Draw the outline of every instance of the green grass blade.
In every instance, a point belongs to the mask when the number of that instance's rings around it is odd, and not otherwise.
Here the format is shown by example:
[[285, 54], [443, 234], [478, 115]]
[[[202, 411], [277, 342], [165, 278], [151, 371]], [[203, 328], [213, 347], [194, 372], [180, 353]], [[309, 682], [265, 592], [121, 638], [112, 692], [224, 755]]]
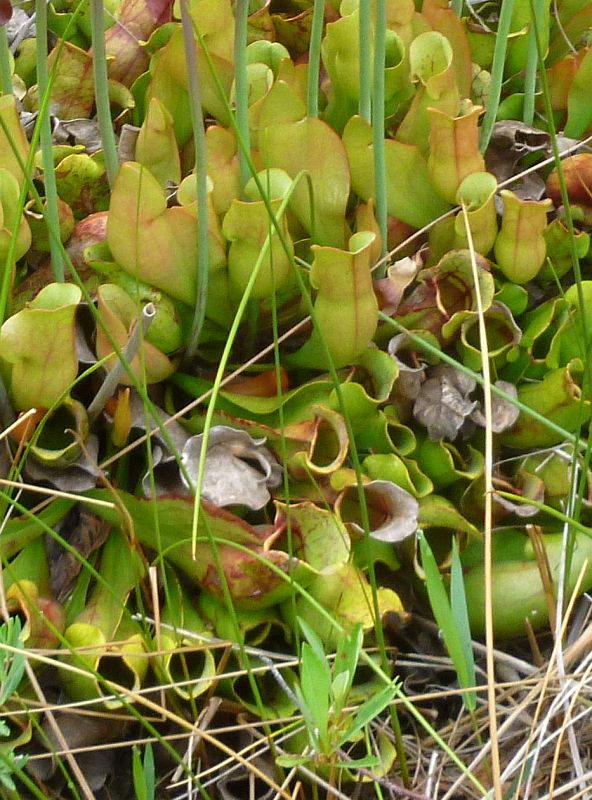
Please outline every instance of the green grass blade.
[[[549, 130], [552, 152], [558, 176], [565, 221], [569, 236], [570, 252], [575, 281], [577, 286], [578, 302], [581, 309], [586, 307], [582, 286], [582, 278], [579, 259], [575, 243], [575, 230], [559, 150], [548, 81], [544, 63], [544, 54], [542, 50], [541, 37], [536, 12], [535, 2], [530, 0], [531, 14], [534, 22], [533, 29], [540, 69], [540, 78], [547, 125]], [[581, 317], [583, 336], [583, 352], [588, 353], [590, 349], [590, 335], [587, 315], [582, 313]], [[589, 377], [590, 359], [584, 359], [587, 377]]]
[[103, 147], [106, 171], [110, 187], [114, 185], [119, 167], [117, 151], [110, 106], [104, 32], [104, 6], [102, 0], [90, 0], [93, 56], [93, 71], [95, 87], [95, 95], [97, 114]]
[[372, 97], [372, 72], [371, 68], [372, 52], [372, 21], [370, 0], [360, 0], [359, 5], [359, 115], [370, 123], [371, 119]]
[[198, 242], [197, 267], [197, 294], [190, 341], [186, 351], [186, 360], [191, 360], [197, 352], [201, 331], [204, 324], [208, 290], [209, 265], [207, 191], [207, 154], [198, 67], [195, 51], [195, 44], [192, 21], [190, 16], [187, 0], [181, 0], [181, 17], [185, 56], [187, 64], [189, 93], [192, 124], [194, 134], [197, 208]]
[[[249, 10], [249, 0], [237, 0], [235, 14], [234, 61], [235, 71], [235, 89], [236, 103], [235, 114], [236, 124], [241, 133], [246, 149], [246, 153], [250, 153], [250, 137], [248, 113], [248, 82], [246, 49], [247, 45], [247, 25]], [[240, 188], [242, 194], [251, 174], [248, 160], [245, 156], [245, 150], [239, 149]]]
[[[251, 293], [263, 262], [267, 257], [271, 243], [271, 231], [267, 236], [263, 246], [261, 249], [236, 311], [219, 364], [213, 385], [203, 429], [204, 438], [199, 460], [197, 482], [195, 490], [194, 516], [192, 538], [194, 553], [199, 519], [199, 512], [207, 452], [208, 435], [212, 425], [214, 414], [223, 376], [230, 358], [231, 352], [238, 333], [239, 327], [249, 303]], [[290, 188], [283, 199], [276, 216], [270, 208], [270, 213], [274, 220], [274, 227], [279, 228], [277, 221], [282, 219], [295, 188], [304, 176], [302, 172], [294, 179]], [[261, 186], [263, 198], [266, 194]]]
[[[463, 658], [466, 666], [468, 686], [476, 686], [475, 667], [471, 636], [461, 562], [456, 539], [453, 539], [452, 546], [450, 597], [452, 616], [458, 632], [458, 636], [463, 652]], [[469, 711], [474, 711], [476, 707], [476, 692], [468, 692], [463, 694], [463, 702]]]
[[493, 130], [501, 96], [507, 47], [514, 5], [514, 0], [502, 0], [494, 51], [491, 73], [491, 81], [489, 98], [481, 129], [480, 146], [481, 152], [486, 152]]
[[9, 94], [13, 93], [12, 81], [11, 58], [5, 26], [0, 26], [0, 90], [2, 94]]
[[365, 702], [361, 706], [356, 714], [351, 726], [344, 735], [342, 739], [343, 744], [361, 731], [369, 724], [387, 707], [394, 697], [397, 692], [397, 683], [393, 683], [384, 687]]
[[319, 80], [321, 53], [321, 45], [325, 6], [325, 0], [314, 0], [313, 11], [313, 16], [310, 36], [308, 70], [307, 83], [307, 112], [309, 117], [318, 117]]
[[[384, 131], [385, 127], [384, 107], [385, 101], [385, 63], [387, 12], [386, 0], [376, 0], [376, 12], [374, 46], [374, 72], [372, 110], [373, 147], [374, 159], [376, 206], [376, 217], [380, 231], [382, 246], [381, 256], [385, 256], [387, 252], [388, 211]], [[386, 263], [377, 272], [378, 279], [386, 275]]]
[[[523, 112], [522, 119], [525, 124], [532, 126], [534, 121], [537, 73], [539, 61], [538, 56], [535, 27], [532, 26], [528, 35], [528, 43], [527, 60], [524, 81], [524, 93]], [[535, 13], [538, 13], [545, 3], [539, 0], [535, 0], [537, 8]]]
[[[466, 659], [466, 653], [458, 626], [444, 584], [441, 574], [431, 549], [424, 534], [420, 532], [419, 541], [426, 586], [432, 612], [441, 631], [446, 648], [455, 668], [459, 684], [463, 688], [474, 686], [474, 676]], [[473, 698], [471, 706], [477, 701], [473, 694]], [[469, 634], [469, 649], [470, 647], [470, 632]]]
[[[48, 225], [59, 231], [59, 216], [57, 202], [57, 189], [54, 169], [51, 124], [49, 113], [46, 109], [46, 113], [40, 112], [40, 132], [45, 193], [47, 208]], [[37, 73], [38, 89], [40, 98], [46, 96], [50, 91], [47, 69], [47, 5], [44, 0], [37, 0], [36, 5], [36, 24], [37, 34], [36, 39]], [[50, 250], [53, 275], [56, 281], [60, 282], [64, 281], [64, 262], [59, 248], [50, 236]]]
[[147, 789], [145, 783], [140, 750], [138, 746], [134, 745], [132, 749], [132, 770], [133, 784], [136, 800], [149, 800]]
[[[566, 226], [569, 233], [569, 243], [571, 260], [580, 308], [585, 308], [581, 269], [575, 242], [575, 229], [560, 156], [554, 119], [547, 73], [544, 62], [545, 54], [542, 46], [540, 25], [536, 10], [540, 0], [530, 0], [530, 7], [533, 24], [532, 32], [535, 40], [539, 64], [540, 80], [547, 123], [549, 131], [553, 156], [558, 176]], [[592, 438], [589, 434], [585, 445], [583, 463], [578, 466], [577, 459], [579, 450], [574, 449], [571, 474], [573, 482], [579, 481], [574, 503], [570, 502], [567, 509], [578, 521], [587, 487], [589, 468], [592, 458]], [[581, 314], [581, 335], [580, 348], [585, 355], [590, 352], [590, 328], [587, 314]], [[584, 371], [583, 386], [587, 388], [587, 392], [582, 392], [581, 399], [582, 405], [589, 395], [592, 371], [592, 364], [589, 357], [583, 357]], [[574, 543], [573, 531], [568, 538], [568, 545], [564, 564], [567, 572], [570, 567]], [[578, 444], [581, 444], [578, 427], [577, 434]], [[588, 425], [588, 435], [591, 429], [592, 425]]]
[[300, 686], [303, 698], [309, 711], [316, 729], [321, 747], [327, 743], [327, 738], [329, 719], [329, 697], [331, 685], [331, 678], [330, 669], [325, 654], [319, 654], [307, 641], [302, 644], [300, 674]]
[[0, 706], [4, 705], [10, 698], [18, 687], [24, 674], [26, 657], [23, 640], [21, 636], [21, 621], [19, 617], [9, 617], [7, 621], [0, 626], [0, 643], [23, 651], [22, 654], [10, 653], [0, 650]]

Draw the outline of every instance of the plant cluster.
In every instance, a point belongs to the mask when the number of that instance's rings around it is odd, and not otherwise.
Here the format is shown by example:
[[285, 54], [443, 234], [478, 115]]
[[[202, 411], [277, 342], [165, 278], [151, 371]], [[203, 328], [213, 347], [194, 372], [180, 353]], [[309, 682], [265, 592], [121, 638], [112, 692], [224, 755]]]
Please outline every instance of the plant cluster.
[[[132, 713], [143, 686], [166, 684], [177, 708], [196, 710], [196, 698], [222, 694], [267, 721], [300, 712], [309, 732], [291, 731], [277, 765], [312, 768], [330, 780], [387, 775], [398, 752], [388, 737], [379, 735], [373, 756], [368, 727], [399, 693], [385, 643], [385, 620], [409, 621], [413, 610], [396, 587], [411, 582], [420, 601], [429, 599], [464, 688], [475, 682], [469, 639], [487, 630], [483, 515], [492, 527], [492, 614], [495, 637], [510, 638], [547, 627], [555, 615], [554, 583], [565, 564], [564, 524], [570, 528], [565, 596], [592, 588], [589, 450], [582, 432], [592, 417], [590, 388], [592, 155], [580, 151], [558, 163], [557, 144], [574, 149], [592, 126], [589, 98], [591, 5], [574, 0], [469, 5], [426, 0], [244, 2], [225, 0], [61, 0], [36, 9], [36, 30], [24, 11], [13, 47], [5, 27], [0, 38], [0, 377], [3, 605], [25, 621], [21, 637], [28, 651], [58, 647], [57, 682], [66, 697]], [[300, 671], [287, 667], [266, 686], [257, 670], [269, 663], [252, 648], [301, 654]], [[134, 756], [134, 779], [144, 797], [154, 793], [152, 753]], [[9, 753], [0, 764], [0, 781], [12, 789], [8, 763], [19, 775], [23, 763]], [[355, 686], [356, 664], [366, 657], [371, 683]], [[248, 677], [221, 678], [228, 656]], [[356, 712], [346, 710], [367, 692], [373, 697]], [[54, 499], [37, 506], [39, 488]], [[234, 643], [224, 657], [218, 640]], [[445, 587], [452, 562], [451, 601]], [[378, 648], [376, 660], [362, 646]]]

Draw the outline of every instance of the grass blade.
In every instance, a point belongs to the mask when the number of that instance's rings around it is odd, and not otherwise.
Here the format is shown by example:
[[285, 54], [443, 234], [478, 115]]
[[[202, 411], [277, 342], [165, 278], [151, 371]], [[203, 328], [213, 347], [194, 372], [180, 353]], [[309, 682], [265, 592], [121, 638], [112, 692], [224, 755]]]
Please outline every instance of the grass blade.
[[[463, 652], [463, 660], [466, 667], [467, 686], [475, 686], [476, 682], [474, 656], [471, 641], [471, 636], [461, 563], [456, 539], [453, 539], [451, 573], [450, 596], [451, 610], [458, 634], [459, 641]], [[463, 702], [469, 711], [474, 711], [476, 707], [476, 692], [463, 693]]]
[[371, 119], [372, 88], [371, 65], [372, 54], [371, 50], [372, 32], [372, 28], [371, 9], [369, 0], [360, 0], [359, 5], [359, 115], [370, 123]]
[[11, 59], [5, 26], [0, 26], [0, 91], [4, 94], [9, 94], [13, 93], [12, 80]]
[[97, 114], [103, 147], [106, 171], [110, 187], [114, 185], [119, 167], [116, 143], [111, 114], [109, 94], [104, 31], [104, 6], [102, 0], [90, 0], [93, 56], [93, 71], [95, 86], [95, 95]]
[[493, 130], [499, 105], [503, 80], [507, 47], [514, 5], [514, 0], [503, 0], [501, 8], [495, 44], [491, 75], [491, 82], [488, 102], [482, 125], [480, 143], [481, 152], [486, 152]]
[[[57, 204], [57, 189], [54, 169], [51, 124], [49, 110], [41, 114], [40, 125], [40, 138], [42, 154], [45, 195], [47, 206], [47, 217], [48, 223], [54, 230], [59, 231], [59, 216]], [[47, 5], [44, 0], [37, 0], [36, 5], [36, 30], [37, 79], [40, 101], [50, 90], [47, 68]], [[50, 250], [53, 275], [56, 281], [60, 282], [64, 281], [64, 262], [59, 248], [53, 238], [50, 236]]]
[[[375, 177], [376, 209], [376, 216], [380, 231], [382, 243], [381, 254], [384, 258], [387, 251], [387, 231], [388, 227], [386, 166], [384, 133], [385, 121], [384, 113], [385, 93], [385, 59], [387, 16], [386, 0], [376, 0], [376, 12], [374, 46], [374, 72], [372, 114], [373, 144]], [[377, 271], [377, 278], [385, 277], [386, 270], [386, 264]]]
[[307, 108], [309, 117], [318, 117], [319, 77], [320, 67], [321, 45], [325, 5], [325, 0], [314, 0], [313, 16], [310, 39], [307, 85]]
[[437, 563], [430, 546], [424, 534], [420, 532], [419, 541], [426, 586], [431, 608], [437, 623], [441, 631], [446, 648], [455, 668], [459, 684], [463, 689], [474, 685], [473, 677], [465, 656], [465, 650], [453, 611]]
[[[249, 0], [237, 0], [235, 12], [235, 29], [234, 50], [235, 72], [235, 87], [236, 103], [235, 114], [236, 124], [241, 133], [247, 152], [250, 152], [250, 138], [248, 114], [248, 82], [246, 49], [247, 43], [247, 24], [249, 9]], [[251, 172], [244, 150], [239, 149], [238, 153], [240, 174], [240, 185], [242, 193], [250, 177]]]
[[195, 147], [197, 214], [198, 233], [197, 294], [190, 341], [185, 354], [186, 360], [191, 360], [197, 352], [201, 331], [204, 323], [208, 289], [209, 262], [207, 192], [207, 155], [199, 76], [192, 22], [189, 11], [187, 0], [181, 0], [181, 17], [185, 56], [187, 64], [190, 105]]

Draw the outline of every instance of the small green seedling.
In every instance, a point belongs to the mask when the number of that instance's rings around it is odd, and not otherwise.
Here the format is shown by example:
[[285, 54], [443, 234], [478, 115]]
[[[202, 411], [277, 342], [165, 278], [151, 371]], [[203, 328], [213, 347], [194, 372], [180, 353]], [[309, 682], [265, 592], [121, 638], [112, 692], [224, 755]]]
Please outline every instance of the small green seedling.
[[[17, 653], [4, 649], [4, 645], [24, 651], [20, 618], [10, 617], [7, 622], [0, 626], [0, 707], [4, 706], [17, 689], [24, 674], [26, 663], [26, 657], [24, 653]], [[26, 757], [21, 755], [15, 757], [11, 743], [0, 743], [0, 785], [11, 791], [17, 791], [12, 776], [23, 768], [26, 762]], [[9, 737], [12, 731], [4, 720], [0, 720], [0, 737]]]
[[381, 689], [355, 711], [347, 707], [363, 642], [363, 633], [361, 625], [356, 625], [349, 634], [340, 638], [332, 665], [328, 659], [320, 639], [300, 617], [298, 621], [307, 641], [302, 644], [301, 655], [300, 682], [294, 689], [295, 698], [304, 719], [308, 740], [307, 752], [301, 755], [289, 755], [280, 757], [277, 763], [288, 768], [311, 763], [316, 766], [325, 765], [341, 769], [374, 768], [380, 765], [380, 759], [371, 755], [356, 760], [341, 760], [337, 757], [346, 745], [359, 740], [368, 725], [390, 704], [398, 686], [393, 682]]
[[133, 747], [132, 762], [132, 773], [135, 796], [139, 800], [154, 800], [155, 796], [155, 768], [153, 750], [149, 742], [144, 749], [144, 757], [142, 761], [140, 748], [136, 746]]

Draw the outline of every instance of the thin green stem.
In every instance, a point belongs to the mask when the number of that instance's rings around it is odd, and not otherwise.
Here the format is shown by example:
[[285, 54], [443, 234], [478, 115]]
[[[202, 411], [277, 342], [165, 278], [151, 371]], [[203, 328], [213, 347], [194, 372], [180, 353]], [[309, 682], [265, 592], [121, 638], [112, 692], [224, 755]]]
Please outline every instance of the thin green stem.
[[496, 490], [495, 494], [500, 496], [515, 503], [532, 506], [554, 518], [563, 524], [567, 524], [592, 539], [592, 529], [584, 525], [573, 516], [563, 513], [559, 510], [537, 500], [505, 491], [500, 490]]
[[451, 0], [451, 8], [456, 15], [456, 16], [460, 18], [462, 13], [463, 4], [463, 0]]
[[325, 0], [314, 0], [313, 15], [310, 38], [307, 86], [307, 111], [309, 117], [318, 117], [319, 80], [322, 36], [325, 5]]
[[[388, 211], [384, 131], [385, 123], [384, 111], [385, 95], [385, 58], [387, 15], [386, 0], [376, 0], [376, 12], [374, 46], [374, 70], [372, 116], [374, 166], [375, 174], [376, 215], [382, 242], [381, 257], [386, 256], [387, 250]], [[386, 262], [377, 272], [378, 279], [386, 275]]]
[[[31, 178], [35, 156], [40, 139], [42, 123], [49, 113], [50, 96], [54, 73], [48, 76], [46, 92], [39, 91], [39, 106], [38, 119], [33, 132], [26, 164], [18, 149], [11, 140], [5, 120], [0, 116], [0, 126], [24, 175], [17, 206], [18, 209], [11, 234], [0, 282], [0, 325], [5, 321], [10, 294], [20, 221], [29, 191], [37, 203], [36, 210], [43, 215], [50, 239], [61, 254], [62, 261], [71, 267], [70, 261], [61, 242], [59, 228], [50, 218]], [[59, 41], [54, 52], [58, 60], [69, 33], [73, 29], [84, 5], [79, 3], [67, 24], [63, 39]], [[49, 169], [53, 175], [53, 160]], [[42, 71], [45, 66], [45, 61], [42, 66]]]
[[[284, 434], [286, 425], [284, 415], [284, 404], [280, 401], [278, 411], [278, 428], [280, 432], [279, 447], [280, 462], [283, 466], [282, 485], [285, 503], [287, 551], [292, 559], [294, 552], [294, 539], [291, 521], [290, 484], [290, 477], [287, 466], [288, 462], [288, 450], [286, 438]], [[279, 399], [283, 396], [282, 380], [282, 367], [279, 340], [279, 325], [277, 301], [277, 296], [275, 286], [275, 274], [272, 270], [272, 277], [273, 289], [271, 297], [272, 311], [273, 349], [276, 387], [276, 394]], [[296, 594], [294, 590], [289, 597], [290, 610], [293, 620], [297, 618]], [[301, 635], [300, 626], [294, 625], [295, 652], [300, 652], [301, 643], [300, 639]], [[273, 236], [273, 230], [270, 219], [269, 235]], [[290, 561], [289, 575], [292, 579], [292, 561]]]
[[[57, 189], [54, 168], [51, 123], [49, 111], [41, 115], [40, 126], [40, 136], [43, 166], [43, 176], [47, 209], [48, 222], [55, 230], [59, 231], [59, 215], [57, 201]], [[47, 47], [47, 6], [45, 0], [36, 0], [36, 39], [37, 77], [39, 96], [43, 97], [50, 92], [47, 65], [48, 54]], [[52, 237], [50, 237], [50, 252], [53, 276], [56, 281], [63, 282], [65, 277], [64, 262], [60, 251]]]
[[[290, 190], [280, 206], [277, 215], [271, 210], [270, 231], [256, 261], [254, 268], [240, 301], [221, 357], [205, 419], [202, 445], [199, 458], [198, 473], [195, 488], [192, 527], [192, 553], [195, 558], [197, 542], [197, 531], [200, 518], [201, 499], [208, 445], [208, 438], [212, 423], [221, 382], [242, 320], [248, 307], [252, 290], [262, 265], [268, 254], [272, 242], [271, 225], [279, 228], [278, 219], [281, 220], [286, 211], [289, 200], [300, 175], [294, 181]], [[259, 689], [252, 673], [242, 639], [239, 634], [238, 620], [216, 542], [207, 515], [201, 515], [206, 529], [207, 538], [212, 554], [216, 571], [219, 577], [224, 600], [239, 643], [242, 665], [247, 671], [248, 679], [257, 704], [263, 717], [263, 707]], [[271, 209], [269, 199], [259, 183], [261, 194], [266, 197], [268, 206]], [[244, 144], [237, 128], [237, 137], [240, 145]], [[245, 157], [250, 160], [250, 152], [245, 149]], [[187, 1], [182, 0], [182, 6]]]
[[[575, 241], [575, 229], [558, 146], [550, 92], [544, 60], [545, 56], [542, 45], [538, 11], [540, 0], [530, 0], [530, 10], [533, 23], [531, 33], [536, 44], [544, 106], [548, 125], [553, 156], [558, 177], [566, 225], [569, 235], [569, 246], [580, 311], [581, 331], [583, 341], [580, 342], [584, 367], [583, 385], [589, 393], [592, 382], [592, 366], [588, 357], [590, 346], [590, 332], [584, 296], [580, 264]], [[571, 472], [573, 482], [577, 482], [580, 474], [579, 483], [575, 496], [571, 492], [569, 509], [575, 518], [579, 519], [584, 497], [587, 490], [589, 465], [592, 455], [592, 442], [589, 435], [584, 450], [582, 470], [578, 472], [576, 459], [578, 454], [574, 449]], [[574, 531], [568, 531], [566, 552], [562, 567], [564, 575], [569, 573], [575, 540]], [[579, 435], [584, 418], [583, 407], [586, 397], [582, 392], [580, 410], [580, 419], [577, 431], [578, 441], [581, 442]], [[589, 423], [588, 434], [591, 427]]]
[[246, 358], [250, 358], [255, 353], [260, 315], [261, 308], [261, 304], [259, 300], [250, 300], [247, 307], [246, 314], [246, 323], [247, 327], [245, 339], [244, 352]]
[[[533, 20], [533, 28], [540, 67], [540, 78], [547, 125], [549, 130], [552, 152], [557, 172], [566, 226], [569, 234], [569, 247], [577, 290], [579, 308], [583, 311], [586, 307], [583, 291], [581, 270], [575, 242], [575, 231], [569, 197], [567, 191], [557, 139], [557, 134], [555, 126], [549, 86], [544, 61], [541, 38], [533, 0], [530, 1], [531, 13]], [[588, 355], [590, 347], [590, 340], [587, 314], [581, 312], [580, 316], [584, 341], [584, 353]], [[589, 380], [591, 366], [589, 358], [584, 358], [585, 374]]]
[[185, 56], [187, 67], [190, 105], [195, 147], [195, 162], [198, 236], [197, 273], [197, 293], [190, 342], [186, 352], [186, 360], [191, 360], [196, 354], [205, 318], [209, 278], [208, 217], [207, 162], [207, 154], [199, 72], [196, 54], [196, 45], [193, 33], [193, 25], [186, 0], [181, 0], [181, 17]]
[[0, 92], [3, 94], [9, 94], [13, 93], [12, 80], [11, 59], [6, 31], [4, 26], [0, 26]]
[[[235, 29], [234, 50], [235, 72], [235, 89], [236, 103], [235, 112], [236, 124], [240, 131], [246, 146], [250, 150], [250, 137], [248, 113], [248, 97], [249, 93], [246, 49], [247, 45], [247, 25], [249, 9], [249, 0], [237, 0], [235, 12]], [[243, 193], [251, 174], [248, 162], [243, 151], [239, 149], [239, 165], [241, 193]]]
[[[529, 32], [528, 39], [528, 44], [527, 59], [524, 82], [524, 91], [523, 112], [522, 119], [525, 124], [532, 126], [534, 121], [535, 105], [536, 84], [538, 65], [538, 57], [535, 28], [532, 26]], [[540, 9], [541, 4], [537, 1], [537, 5]]]
[[[48, 796], [40, 790], [27, 774], [24, 768], [19, 768], [13, 771], [12, 770], [12, 763], [5, 751], [0, 751], [0, 760], [3, 764], [6, 771], [12, 771], [12, 776], [22, 783], [31, 794], [39, 800], [45, 800]], [[11, 793], [10, 797], [19, 797], [18, 791], [16, 794]]]
[[[197, 480], [195, 490], [194, 513], [192, 531], [192, 552], [195, 557], [202, 490], [205, 472], [205, 465], [207, 453], [207, 443], [214, 416], [216, 404], [219, 396], [222, 379], [243, 318], [248, 307], [252, 290], [264, 260], [268, 257], [272, 239], [269, 233], [261, 249], [240, 301], [230, 328], [220, 360], [214, 381], [203, 428], [203, 443], [200, 451]], [[277, 226], [277, 220], [281, 220], [286, 211], [288, 203], [299, 180], [304, 176], [301, 172], [294, 180], [290, 189], [282, 201], [273, 224]], [[272, 211], [272, 217], [276, 216]]]
[[371, 44], [372, 40], [372, 24], [370, 0], [360, 0], [359, 5], [359, 115], [369, 123], [371, 122], [372, 95], [372, 75], [371, 70], [372, 48]]
[[481, 130], [480, 145], [481, 152], [486, 152], [493, 130], [499, 105], [503, 80], [507, 47], [514, 5], [514, 0], [503, 0], [501, 7], [497, 33], [495, 40], [494, 53], [491, 72], [491, 81], [489, 98]]
[[95, 86], [95, 94], [97, 114], [103, 147], [106, 171], [110, 187], [113, 188], [119, 167], [116, 142], [111, 115], [105, 47], [104, 30], [104, 8], [102, 0], [90, 0], [93, 58], [93, 70]]

